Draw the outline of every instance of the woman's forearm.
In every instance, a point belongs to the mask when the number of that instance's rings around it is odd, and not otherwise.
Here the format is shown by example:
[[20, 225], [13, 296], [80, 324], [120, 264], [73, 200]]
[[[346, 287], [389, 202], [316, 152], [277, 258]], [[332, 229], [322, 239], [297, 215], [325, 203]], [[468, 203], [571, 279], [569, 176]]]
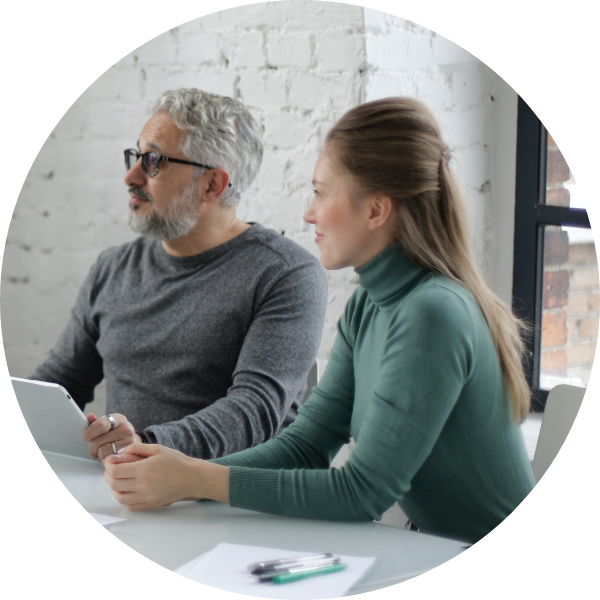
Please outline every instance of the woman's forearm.
[[210, 463], [200, 459], [196, 459], [191, 472], [195, 481], [192, 497], [200, 499], [209, 499], [229, 504], [229, 467], [221, 465]]

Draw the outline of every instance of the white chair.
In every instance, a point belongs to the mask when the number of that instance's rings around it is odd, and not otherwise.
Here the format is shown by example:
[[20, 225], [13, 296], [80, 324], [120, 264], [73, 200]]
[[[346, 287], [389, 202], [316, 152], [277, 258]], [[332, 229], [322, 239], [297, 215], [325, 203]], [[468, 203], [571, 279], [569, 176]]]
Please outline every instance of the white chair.
[[316, 358], [308, 373], [307, 378], [307, 387], [303, 399], [303, 404], [308, 399], [312, 391], [312, 388], [317, 385], [319, 378], [319, 362]]
[[579, 411], [586, 389], [568, 385], [558, 385], [550, 391], [546, 404], [539, 436], [532, 465], [532, 469], [536, 482], [540, 480], [558, 453], [564, 442]]

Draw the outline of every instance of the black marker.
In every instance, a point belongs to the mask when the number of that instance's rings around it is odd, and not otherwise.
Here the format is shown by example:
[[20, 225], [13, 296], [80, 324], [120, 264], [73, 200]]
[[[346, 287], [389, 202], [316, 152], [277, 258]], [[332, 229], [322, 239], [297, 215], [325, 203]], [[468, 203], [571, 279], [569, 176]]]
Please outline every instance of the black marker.
[[293, 565], [298, 566], [317, 561], [330, 561], [328, 563], [339, 562], [339, 558], [330, 553], [325, 554], [314, 555], [285, 559], [280, 559], [249, 564], [247, 569], [254, 575], [258, 575], [266, 571], [272, 570], [278, 567], [289, 567]]

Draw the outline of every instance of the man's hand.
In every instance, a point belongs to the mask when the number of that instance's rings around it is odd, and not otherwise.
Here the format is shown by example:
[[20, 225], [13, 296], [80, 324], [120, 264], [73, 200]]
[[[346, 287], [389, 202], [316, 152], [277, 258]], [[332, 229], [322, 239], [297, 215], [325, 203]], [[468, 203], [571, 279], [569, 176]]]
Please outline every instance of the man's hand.
[[86, 415], [90, 425], [83, 431], [83, 440], [89, 443], [89, 454], [92, 459], [97, 458], [101, 460], [114, 453], [112, 443], [114, 443], [117, 451], [132, 443], [141, 443], [142, 441], [139, 435], [136, 434], [133, 426], [124, 415], [116, 413], [110, 415], [114, 420], [114, 427], [111, 431], [111, 424], [107, 416], [98, 418], [93, 414]]
[[115, 498], [128, 509], [132, 511], [151, 509], [169, 505], [180, 500], [196, 500], [207, 498], [229, 503], [229, 468], [186, 456], [178, 451], [158, 445], [134, 444], [117, 454], [108, 456], [103, 462], [105, 469], [105, 477]]

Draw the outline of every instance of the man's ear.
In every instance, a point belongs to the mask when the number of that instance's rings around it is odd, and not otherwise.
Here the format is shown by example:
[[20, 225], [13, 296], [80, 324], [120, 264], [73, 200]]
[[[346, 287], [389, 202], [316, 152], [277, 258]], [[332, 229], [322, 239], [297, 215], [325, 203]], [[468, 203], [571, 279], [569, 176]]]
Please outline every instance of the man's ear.
[[218, 201], [228, 188], [230, 180], [229, 174], [225, 169], [219, 168], [209, 170], [206, 182], [206, 187], [203, 194], [203, 201], [209, 203]]
[[394, 212], [394, 202], [390, 197], [384, 194], [375, 194], [369, 198], [370, 208], [368, 226], [370, 230], [376, 230], [386, 225], [390, 220]]

